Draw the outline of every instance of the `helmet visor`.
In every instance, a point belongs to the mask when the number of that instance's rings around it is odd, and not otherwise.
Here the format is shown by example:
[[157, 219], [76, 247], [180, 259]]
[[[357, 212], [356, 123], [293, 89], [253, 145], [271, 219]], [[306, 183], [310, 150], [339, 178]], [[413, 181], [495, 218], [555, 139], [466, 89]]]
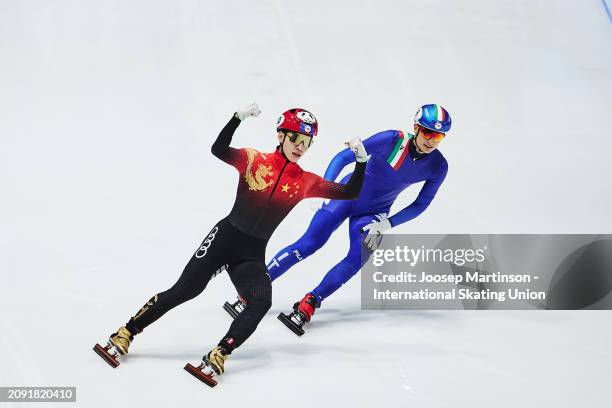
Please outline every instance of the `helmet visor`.
[[285, 134], [287, 138], [291, 141], [291, 143], [297, 146], [303, 143], [306, 148], [310, 147], [312, 143], [313, 139], [311, 136], [295, 132], [292, 132], [286, 131]]
[[419, 134], [423, 136], [426, 140], [432, 140], [432, 138], [434, 142], [438, 142], [442, 141], [445, 137], [445, 133], [437, 132], [429, 129], [422, 126], [419, 126], [419, 130], [420, 128]]

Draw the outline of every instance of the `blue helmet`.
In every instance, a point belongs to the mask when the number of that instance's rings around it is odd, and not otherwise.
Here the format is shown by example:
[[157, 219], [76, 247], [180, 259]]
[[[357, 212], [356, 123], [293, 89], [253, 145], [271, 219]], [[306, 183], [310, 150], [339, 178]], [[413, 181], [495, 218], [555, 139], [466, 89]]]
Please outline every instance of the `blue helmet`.
[[445, 133], [451, 130], [451, 118], [448, 112], [441, 106], [437, 104], [428, 104], [423, 106], [416, 112], [414, 122], [423, 127], [438, 132]]

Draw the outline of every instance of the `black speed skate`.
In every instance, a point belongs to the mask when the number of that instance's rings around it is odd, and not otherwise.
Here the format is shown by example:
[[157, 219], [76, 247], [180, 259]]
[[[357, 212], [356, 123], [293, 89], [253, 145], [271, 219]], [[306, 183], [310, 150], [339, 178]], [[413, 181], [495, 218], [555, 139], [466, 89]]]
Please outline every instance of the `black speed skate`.
[[238, 296], [237, 301], [232, 304], [226, 301], [223, 306], [223, 308], [234, 320], [246, 307], [246, 301], [240, 296]]
[[299, 312], [294, 311], [289, 314], [285, 314], [281, 312], [278, 316], [278, 319], [288, 328], [292, 331], [298, 336], [302, 336], [305, 332], [302, 327], [306, 322], [303, 317]]
[[305, 332], [303, 328], [304, 324], [310, 321], [316, 308], [320, 307], [320, 302], [315, 294], [309, 293], [308, 292], [300, 302], [296, 302], [293, 306], [294, 311], [289, 314], [280, 313], [277, 318], [288, 328], [298, 336], [302, 336]]

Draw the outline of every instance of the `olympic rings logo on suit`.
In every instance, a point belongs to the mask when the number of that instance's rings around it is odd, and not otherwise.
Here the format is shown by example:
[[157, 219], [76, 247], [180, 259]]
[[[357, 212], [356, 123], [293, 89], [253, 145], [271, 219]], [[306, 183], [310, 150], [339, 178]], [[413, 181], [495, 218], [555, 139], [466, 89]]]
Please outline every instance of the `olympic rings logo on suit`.
[[216, 233], [218, 232], [218, 228], [219, 227], [215, 226], [212, 231], [211, 231], [195, 254], [195, 257], [199, 259], [204, 257], [207, 253], [207, 251], [215, 237], [216, 237]]

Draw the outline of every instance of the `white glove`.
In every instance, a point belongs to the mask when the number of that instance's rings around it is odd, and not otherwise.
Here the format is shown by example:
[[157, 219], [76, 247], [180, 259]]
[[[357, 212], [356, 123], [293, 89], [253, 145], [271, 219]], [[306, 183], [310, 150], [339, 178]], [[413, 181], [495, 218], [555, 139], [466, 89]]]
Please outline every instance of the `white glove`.
[[378, 221], [373, 220], [371, 223], [361, 228], [362, 233], [368, 233], [364, 240], [364, 245], [373, 253], [378, 247], [382, 239], [382, 235], [388, 230], [392, 228], [392, 227], [385, 213], [382, 213], [375, 216]]
[[244, 121], [246, 118], [251, 117], [256, 117], [262, 112], [256, 103], [253, 103], [243, 108], [238, 110], [235, 115], [240, 121]]
[[329, 199], [319, 198], [315, 198], [311, 200], [311, 202], [310, 207], [313, 212], [315, 212], [322, 208], [323, 205], [328, 204], [330, 200]]
[[362, 142], [359, 138], [353, 138], [344, 143], [354, 152], [357, 162], [367, 162], [369, 158], [367, 154], [366, 150]]

